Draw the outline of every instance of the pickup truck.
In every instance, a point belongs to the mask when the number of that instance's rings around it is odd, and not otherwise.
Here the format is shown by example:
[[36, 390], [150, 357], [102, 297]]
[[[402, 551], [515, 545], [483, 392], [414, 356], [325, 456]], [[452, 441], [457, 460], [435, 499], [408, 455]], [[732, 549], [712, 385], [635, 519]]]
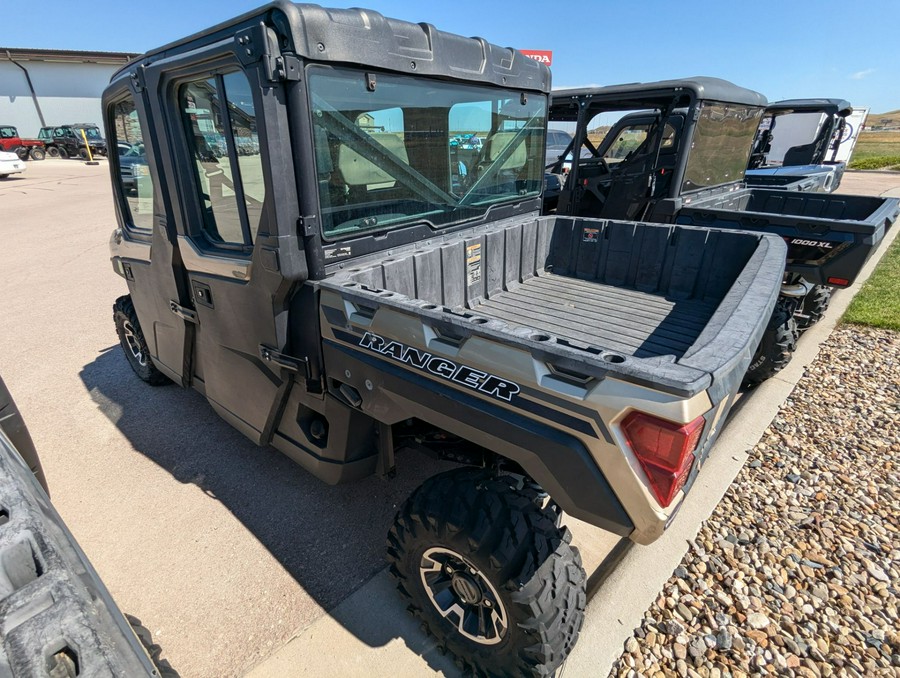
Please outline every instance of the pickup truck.
[[44, 143], [36, 139], [24, 139], [20, 137], [16, 127], [9, 125], [0, 125], [0, 151], [16, 153], [20, 160], [43, 160], [45, 156]]
[[[399, 590], [429, 632], [469, 670], [492, 675], [548, 675], [560, 665], [577, 639], [585, 608], [585, 573], [561, 516], [565, 513], [646, 545], [660, 536], [682, 505], [717, 437], [779, 292], [786, 248], [777, 236], [689, 227], [541, 215], [549, 69], [517, 51], [359, 9], [331, 9], [277, 2], [136, 58], [114, 75], [102, 98], [108, 140], [142, 145], [149, 172], [135, 192], [125, 185], [115, 154], [109, 161], [118, 225], [110, 241], [113, 269], [127, 281], [129, 294], [115, 301], [114, 320], [124, 354], [137, 376], [154, 386], [172, 382], [201, 392], [217, 413], [259, 445], [272, 445], [328, 484], [379, 474], [389, 479], [409, 448], [425, 449], [460, 466], [426, 481], [400, 508], [387, 539], [388, 561]], [[477, 130], [484, 143], [470, 157], [458, 155], [452, 143]], [[208, 146], [211, 135], [223, 142], [219, 154]]]
[[[745, 380], [750, 386], [769, 378], [789, 362], [800, 333], [820, 318], [826, 309], [832, 289], [850, 285], [900, 212], [900, 199], [814, 193], [748, 186], [744, 180], [752, 144], [767, 104], [764, 96], [720, 79], [697, 77], [688, 79], [555, 91], [551, 98], [550, 123], [576, 123], [575, 137], [565, 157], [579, 157], [568, 173], [561, 172], [562, 158], [549, 168], [562, 182], [555, 214], [585, 217], [638, 219], [662, 223], [684, 223], [778, 234], [789, 246], [782, 293]], [[621, 117], [600, 140], [593, 132], [613, 115]]]
[[0, 377], [0, 625], [3, 641], [0, 645], [0, 674], [17, 678], [44, 676], [63, 678], [78, 676], [142, 676], [155, 678], [178, 677], [168, 662], [160, 658], [160, 647], [153, 644], [148, 631], [136, 618], [123, 615], [84, 553], [49, 500], [46, 481], [37, 452], [24, 421], [5, 383]]
[[[830, 193], [838, 188], [845, 168], [845, 163], [836, 159], [842, 142], [855, 144], [856, 135], [847, 135], [847, 119], [854, 111], [847, 100], [821, 98], [783, 100], [768, 105], [756, 133], [745, 179], [748, 185], [764, 187], [787, 187], [791, 190], [811, 190]], [[852, 144], [846, 155], [852, 152]]]

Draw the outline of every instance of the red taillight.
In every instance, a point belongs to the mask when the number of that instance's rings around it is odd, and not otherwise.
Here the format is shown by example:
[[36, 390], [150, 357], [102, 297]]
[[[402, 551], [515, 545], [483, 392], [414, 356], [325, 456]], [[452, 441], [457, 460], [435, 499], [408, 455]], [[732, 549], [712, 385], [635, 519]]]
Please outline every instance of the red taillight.
[[841, 287], [845, 287], [849, 285], [850, 281], [847, 279], [835, 277], [829, 277], [826, 284]]
[[688, 479], [694, 460], [693, 452], [699, 442], [705, 422], [702, 416], [687, 424], [682, 425], [639, 412], [632, 412], [623, 421], [621, 426], [628, 443], [638, 459], [648, 479], [652, 490], [661, 506], [668, 507]]

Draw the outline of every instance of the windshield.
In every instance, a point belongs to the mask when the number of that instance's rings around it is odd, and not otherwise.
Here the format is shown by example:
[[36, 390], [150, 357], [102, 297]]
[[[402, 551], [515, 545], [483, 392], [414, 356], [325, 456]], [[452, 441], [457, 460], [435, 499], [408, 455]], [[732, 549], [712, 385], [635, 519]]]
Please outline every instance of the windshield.
[[682, 188], [684, 192], [743, 180], [754, 137], [763, 112], [762, 108], [730, 104], [703, 102], [694, 133]]
[[98, 140], [103, 139], [98, 127], [81, 127], [76, 129], [78, 130], [75, 135], [80, 136], [82, 129], [88, 139]]
[[313, 115], [315, 151], [324, 234], [327, 239], [353, 236], [363, 232], [388, 230], [416, 222], [440, 227], [483, 216], [492, 205], [541, 195], [547, 98], [543, 95], [418, 78], [313, 67], [308, 77]]

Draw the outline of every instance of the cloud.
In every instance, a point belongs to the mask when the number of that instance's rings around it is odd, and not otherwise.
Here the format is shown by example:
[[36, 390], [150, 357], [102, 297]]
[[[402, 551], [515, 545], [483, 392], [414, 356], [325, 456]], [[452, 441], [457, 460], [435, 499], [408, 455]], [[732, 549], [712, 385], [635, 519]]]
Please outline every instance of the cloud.
[[849, 76], [851, 80], [852, 79], [857, 80], [861, 80], [874, 73], [875, 69], [871, 68], [859, 71], [858, 71]]

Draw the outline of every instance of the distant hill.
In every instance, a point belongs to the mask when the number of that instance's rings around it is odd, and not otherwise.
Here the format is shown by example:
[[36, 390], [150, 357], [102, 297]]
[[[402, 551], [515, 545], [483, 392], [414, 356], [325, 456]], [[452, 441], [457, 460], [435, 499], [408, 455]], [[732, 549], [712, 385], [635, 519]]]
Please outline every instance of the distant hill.
[[866, 131], [876, 131], [883, 130], [900, 129], [900, 109], [883, 113], [874, 113], [870, 112], [867, 117], [866, 124]]

